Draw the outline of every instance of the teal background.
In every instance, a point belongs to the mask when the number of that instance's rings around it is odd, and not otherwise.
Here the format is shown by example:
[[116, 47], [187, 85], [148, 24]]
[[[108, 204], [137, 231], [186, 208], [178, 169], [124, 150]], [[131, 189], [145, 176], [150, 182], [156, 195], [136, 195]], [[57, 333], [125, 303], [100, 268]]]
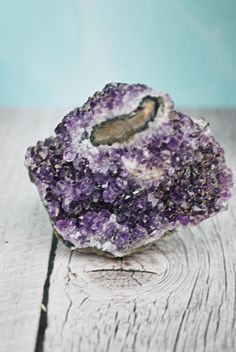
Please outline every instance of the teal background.
[[86, 0], [25, 0], [1, 1], [0, 22], [0, 105], [21, 106], [75, 106], [80, 104], [95, 91], [102, 88], [107, 82], [116, 81], [133, 83], [138, 82], [145, 83], [159, 90], [169, 92], [178, 105], [193, 106], [236, 106], [236, 0]]

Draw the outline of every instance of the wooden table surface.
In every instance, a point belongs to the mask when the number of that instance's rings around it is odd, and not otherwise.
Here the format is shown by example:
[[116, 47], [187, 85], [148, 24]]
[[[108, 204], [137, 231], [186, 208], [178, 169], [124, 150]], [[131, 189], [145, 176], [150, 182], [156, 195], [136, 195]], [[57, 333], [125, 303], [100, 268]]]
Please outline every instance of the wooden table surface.
[[[235, 197], [230, 201], [229, 209], [195, 227], [181, 231], [174, 235], [160, 240], [146, 252], [122, 259], [106, 259], [102, 257], [72, 252], [52, 237], [52, 231], [46, 212], [41, 204], [35, 186], [30, 183], [26, 169], [23, 165], [25, 150], [39, 139], [43, 139], [53, 133], [53, 129], [60, 120], [66, 110], [46, 109], [2, 109], [0, 111], [0, 158], [1, 162], [0, 183], [0, 352], [21, 352], [44, 351], [48, 352], [133, 351], [141, 352], [186, 351], [236, 351], [236, 204]], [[236, 110], [210, 109], [184, 109], [196, 117], [204, 116], [210, 121], [212, 130], [225, 148], [228, 163], [236, 174]]]

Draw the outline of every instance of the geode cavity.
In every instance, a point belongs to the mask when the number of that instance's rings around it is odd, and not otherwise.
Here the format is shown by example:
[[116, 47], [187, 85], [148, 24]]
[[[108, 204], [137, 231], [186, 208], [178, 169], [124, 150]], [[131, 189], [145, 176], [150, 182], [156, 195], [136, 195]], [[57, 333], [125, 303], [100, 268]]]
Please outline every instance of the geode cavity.
[[25, 161], [32, 181], [36, 184], [42, 200], [49, 214], [55, 233], [67, 243], [78, 249], [105, 252], [117, 256], [124, 256], [160, 238], [177, 227], [197, 224], [225, 208], [230, 195], [230, 189], [232, 185], [232, 173], [225, 163], [224, 151], [212, 135], [205, 121], [193, 119], [180, 112], [175, 111], [172, 100], [167, 94], [157, 93], [152, 89], [142, 84], [131, 85], [118, 83], [110, 83], [100, 92], [95, 93], [82, 107], [70, 112], [56, 128], [54, 136], [39, 142], [33, 147], [28, 148]]

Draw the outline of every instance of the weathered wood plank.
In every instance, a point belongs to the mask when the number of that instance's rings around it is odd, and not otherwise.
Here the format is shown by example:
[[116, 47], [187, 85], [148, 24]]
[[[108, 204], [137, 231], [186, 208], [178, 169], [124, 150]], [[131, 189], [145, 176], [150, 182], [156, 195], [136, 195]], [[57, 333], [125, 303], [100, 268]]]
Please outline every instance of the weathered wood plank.
[[1, 164], [0, 179], [0, 305], [0, 351], [33, 352], [37, 337], [44, 283], [46, 278], [50, 250], [52, 239], [50, 225], [45, 211], [40, 203], [38, 194], [34, 186], [30, 184], [26, 169], [23, 164], [26, 147], [51, 133], [58, 115], [56, 111], [33, 109], [6, 109], [0, 108], [0, 138], [1, 142], [0, 155]]
[[[158, 350], [173, 351], [212, 351], [235, 351], [235, 271], [236, 267], [235, 246], [236, 203], [232, 199], [229, 212], [220, 214], [213, 220], [209, 220], [200, 226], [160, 241], [148, 251], [122, 260], [114, 260], [73, 253], [59, 244], [57, 250], [50, 282], [48, 309], [47, 314], [41, 314], [40, 338], [38, 342], [37, 351], [43, 346], [45, 351], [154, 351]], [[61, 118], [63, 111], [32, 109], [0, 109], [0, 134], [1, 142], [0, 157], [3, 167], [0, 174], [1, 199], [0, 212], [0, 351], [33, 351], [37, 338], [44, 284], [47, 276], [49, 256], [51, 244], [51, 229], [46, 213], [40, 204], [36, 189], [29, 182], [26, 171], [23, 166], [23, 160], [26, 147], [37, 140], [49, 135], [56, 123]], [[219, 140], [225, 145], [229, 162], [235, 171], [235, 110], [221, 111], [205, 111]], [[49, 262], [51, 270], [53, 263], [53, 252]], [[201, 111], [195, 111], [197, 117], [205, 114]], [[49, 293], [44, 289], [44, 298]], [[43, 341], [45, 327], [46, 328], [45, 341]]]
[[[236, 238], [235, 234], [236, 218], [236, 203], [234, 198], [230, 204], [230, 209], [192, 229], [181, 231], [175, 235], [162, 239], [148, 251], [120, 260], [108, 259], [92, 255], [85, 255], [72, 252], [59, 243], [57, 247], [53, 270], [50, 279], [49, 300], [47, 310], [47, 323], [44, 342], [44, 351], [71, 351], [181, 351], [236, 351]], [[235, 110], [199, 111], [192, 111], [194, 116], [205, 115], [212, 124], [212, 129], [225, 147], [230, 166], [236, 171], [235, 142], [236, 129]]]

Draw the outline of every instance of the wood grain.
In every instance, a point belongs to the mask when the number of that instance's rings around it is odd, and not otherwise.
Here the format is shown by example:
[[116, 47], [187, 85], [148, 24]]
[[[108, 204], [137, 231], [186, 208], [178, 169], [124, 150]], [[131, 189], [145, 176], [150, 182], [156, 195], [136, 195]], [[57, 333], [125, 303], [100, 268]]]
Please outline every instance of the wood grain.
[[[156, 351], [236, 351], [236, 208], [235, 191], [228, 210], [204, 222], [199, 226], [184, 230], [159, 241], [145, 252], [121, 259], [112, 259], [72, 252], [62, 244], [55, 241], [52, 248], [51, 229], [47, 216], [41, 205], [35, 188], [29, 183], [27, 175], [22, 165], [25, 148], [39, 138], [48, 136], [64, 111], [34, 110], [2, 110], [0, 122], [0, 137], [3, 142], [0, 151], [0, 158], [5, 167], [0, 174], [1, 197], [0, 212], [0, 351], [43, 351], [47, 352], [102, 351]], [[219, 141], [224, 145], [229, 165], [236, 171], [235, 141], [236, 129], [236, 110], [184, 110], [196, 117], [205, 116], [211, 122], [211, 126]], [[46, 306], [46, 312], [41, 309], [42, 301]]]

